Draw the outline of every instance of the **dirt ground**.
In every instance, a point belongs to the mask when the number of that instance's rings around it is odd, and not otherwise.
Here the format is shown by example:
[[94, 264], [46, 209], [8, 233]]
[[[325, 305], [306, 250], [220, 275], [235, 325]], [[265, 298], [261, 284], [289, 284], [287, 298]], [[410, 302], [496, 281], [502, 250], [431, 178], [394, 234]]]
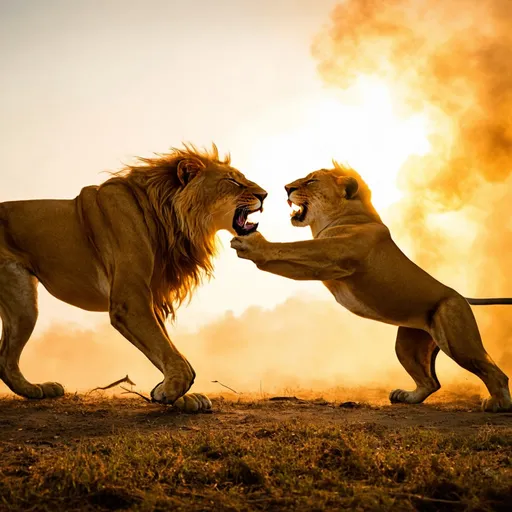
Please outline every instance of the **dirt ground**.
[[512, 414], [481, 413], [477, 397], [449, 395], [419, 406], [387, 405], [382, 399], [370, 403], [289, 397], [241, 398], [231, 394], [213, 398], [214, 410], [211, 414], [185, 415], [170, 408], [130, 398], [96, 393], [92, 395], [70, 395], [54, 401], [29, 401], [5, 395], [0, 401], [0, 510], [341, 510], [508, 510], [512, 497]]
[[253, 401], [226, 399], [222, 397], [212, 397], [214, 408], [211, 414], [186, 415], [156, 404], [147, 404], [136, 398], [74, 395], [63, 399], [35, 402], [6, 396], [0, 402], [0, 438], [2, 443], [19, 443], [54, 446], [75, 442], [85, 438], [108, 436], [115, 432], [151, 432], [179, 430], [207, 430], [211, 431], [235, 429], [241, 434], [245, 431], [260, 428], [270, 422], [288, 422], [294, 419], [312, 425], [339, 426], [370, 423], [390, 428], [404, 429], [410, 427], [433, 429], [460, 433], [471, 432], [480, 427], [491, 426], [504, 432], [512, 433], [512, 413], [496, 414], [480, 412], [478, 399], [457, 399], [450, 401], [436, 401], [418, 406], [398, 405], [373, 405], [362, 402], [330, 402], [321, 398], [304, 400], [293, 396], [277, 396]]

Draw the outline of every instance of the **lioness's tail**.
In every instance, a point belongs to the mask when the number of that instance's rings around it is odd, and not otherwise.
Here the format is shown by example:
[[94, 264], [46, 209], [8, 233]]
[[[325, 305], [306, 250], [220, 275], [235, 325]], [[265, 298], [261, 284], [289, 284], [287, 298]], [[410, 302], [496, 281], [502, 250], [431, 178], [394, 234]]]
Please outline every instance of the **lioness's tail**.
[[466, 298], [467, 302], [471, 305], [512, 305], [512, 298]]

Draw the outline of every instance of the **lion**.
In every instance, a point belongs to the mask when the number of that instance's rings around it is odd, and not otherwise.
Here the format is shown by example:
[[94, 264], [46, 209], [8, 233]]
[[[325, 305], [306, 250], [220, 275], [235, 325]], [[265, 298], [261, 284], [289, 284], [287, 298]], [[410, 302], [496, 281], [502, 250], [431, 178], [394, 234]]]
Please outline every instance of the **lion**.
[[372, 204], [370, 189], [354, 169], [334, 163], [334, 170], [320, 169], [285, 186], [292, 212], [291, 223], [295, 226], [309, 226], [314, 239], [289, 243], [270, 243], [258, 232], [246, 237], [235, 237], [231, 243], [239, 257], [252, 260], [259, 269], [295, 280], [320, 280], [334, 296], [337, 302], [358, 316], [398, 326], [396, 349], [398, 359], [415, 382], [417, 388], [412, 391], [397, 389], [390, 393], [391, 403], [419, 404], [441, 387], [435, 371], [435, 360], [440, 349], [461, 366], [478, 376], [485, 384], [491, 396], [482, 403], [484, 411], [506, 411], [512, 408], [507, 376], [502, 372], [484, 349], [478, 327], [468, 302], [475, 304], [512, 304], [512, 299], [466, 299], [454, 290], [439, 282], [406, 257], [392, 240], [389, 229], [385, 226]]
[[30, 399], [53, 398], [64, 394], [63, 385], [53, 382], [34, 384], [26, 380], [19, 368], [20, 356], [33, 331], [38, 316], [37, 287], [39, 281], [55, 298], [88, 311], [109, 312], [112, 326], [143, 353], [162, 373], [164, 378], [151, 392], [152, 401], [179, 405], [186, 411], [209, 409], [212, 403], [202, 394], [185, 394], [194, 382], [195, 371], [171, 341], [164, 323], [169, 315], [174, 318], [176, 309], [212, 271], [212, 258], [215, 252], [216, 231], [225, 229], [236, 235], [248, 235], [259, 227], [248, 219], [249, 215], [262, 209], [267, 192], [230, 165], [230, 155], [221, 160], [216, 146], [210, 151], [201, 151], [186, 143], [182, 149], [172, 148], [168, 154], [158, 154], [153, 158], [139, 158], [98, 186], [86, 186], [75, 199], [15, 201], [0, 203], [0, 314], [3, 324], [0, 352], [0, 377], [14, 393]]

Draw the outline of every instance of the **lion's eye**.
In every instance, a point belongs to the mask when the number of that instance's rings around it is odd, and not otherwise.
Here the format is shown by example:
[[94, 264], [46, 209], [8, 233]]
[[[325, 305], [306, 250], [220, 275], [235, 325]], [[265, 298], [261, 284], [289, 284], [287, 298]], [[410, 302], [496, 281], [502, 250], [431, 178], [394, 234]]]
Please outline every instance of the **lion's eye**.
[[233, 179], [229, 178], [226, 178], [225, 180], [237, 186], [238, 187], [242, 187], [242, 185]]
[[310, 179], [312, 180], [308, 180], [305, 184], [307, 186], [312, 184], [318, 181], [315, 179]]

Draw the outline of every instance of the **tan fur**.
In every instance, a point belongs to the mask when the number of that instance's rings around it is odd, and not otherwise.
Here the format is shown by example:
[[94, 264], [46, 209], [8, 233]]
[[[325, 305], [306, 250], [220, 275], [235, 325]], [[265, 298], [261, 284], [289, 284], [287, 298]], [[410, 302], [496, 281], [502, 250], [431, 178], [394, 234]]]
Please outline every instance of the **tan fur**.
[[[112, 325], [147, 356], [164, 375], [164, 379], [151, 393], [155, 401], [173, 403], [190, 389], [196, 373], [170, 340], [164, 322], [169, 314], [174, 316], [175, 309], [212, 270], [211, 259], [215, 251], [215, 232], [220, 229], [229, 229], [233, 234], [232, 221], [236, 207], [257, 209], [267, 193], [230, 166], [229, 157], [221, 161], [215, 145], [212, 152], [202, 152], [190, 145], [153, 158], [140, 158], [136, 165], [128, 166], [101, 185], [85, 187], [77, 198], [70, 200], [40, 200], [0, 203], [0, 314], [4, 325], [0, 350], [0, 376], [13, 392], [29, 398], [59, 397], [65, 391], [58, 383], [32, 384], [26, 380], [19, 369], [19, 358], [37, 320], [36, 288], [39, 280], [56, 298], [90, 311], [109, 311]], [[186, 403], [199, 402], [192, 409], [205, 407], [209, 402], [192, 394]]]
[[291, 243], [270, 243], [259, 232], [243, 238], [235, 237], [231, 243], [240, 257], [252, 260], [260, 269], [296, 280], [321, 280], [340, 304], [359, 316], [399, 326], [396, 344], [397, 357], [418, 386], [414, 391], [394, 390], [390, 395], [391, 402], [420, 403], [440, 387], [433, 364], [440, 349], [463, 367], [482, 379], [492, 396], [483, 403], [484, 409], [490, 411], [504, 411], [512, 408], [507, 377], [496, 365], [484, 349], [476, 322], [468, 302], [457, 292], [437, 281], [407, 258], [394, 243], [388, 230], [373, 207], [370, 190], [355, 170], [335, 164], [335, 169], [317, 171], [286, 186], [289, 197], [295, 204], [307, 206], [305, 219], [292, 218], [292, 224], [299, 226], [310, 225], [314, 239]]

